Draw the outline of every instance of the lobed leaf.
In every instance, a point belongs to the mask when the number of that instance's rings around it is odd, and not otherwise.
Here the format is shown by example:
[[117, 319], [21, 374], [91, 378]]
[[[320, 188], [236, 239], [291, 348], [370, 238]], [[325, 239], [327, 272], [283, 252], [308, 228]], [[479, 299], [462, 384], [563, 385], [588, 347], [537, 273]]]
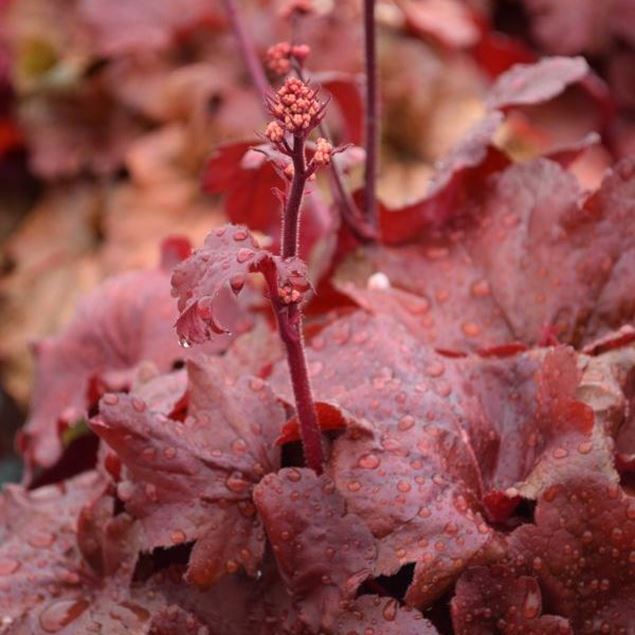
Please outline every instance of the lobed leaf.
[[222, 312], [232, 294], [237, 295], [242, 289], [249, 273], [260, 272], [266, 277], [270, 288], [278, 289], [278, 293], [283, 301], [297, 302], [308, 287], [306, 268], [303, 262], [297, 258], [282, 259], [261, 248], [244, 226], [227, 225], [216, 230], [208, 235], [203, 246], [176, 267], [172, 276], [173, 295], [178, 298], [179, 317], [176, 323], [177, 333], [184, 343], [203, 343], [213, 336], [230, 332], [222, 320]]
[[264, 551], [264, 537], [251, 502], [251, 490], [264, 474], [278, 468], [279, 458], [274, 441], [285, 419], [284, 412], [262, 380], [243, 376], [234, 386], [225, 386], [222, 363], [210, 357], [206, 362], [188, 362], [189, 396], [188, 414], [183, 422], [172, 420], [160, 412], [152, 410], [136, 396], [107, 394], [101, 401], [99, 416], [91, 422], [92, 429], [116, 452], [126, 470], [117, 492], [130, 514], [141, 521], [143, 532], [143, 547], [148, 550], [196, 541], [188, 567], [188, 579], [201, 587], [209, 586], [226, 573], [235, 572], [241, 565], [253, 576]]

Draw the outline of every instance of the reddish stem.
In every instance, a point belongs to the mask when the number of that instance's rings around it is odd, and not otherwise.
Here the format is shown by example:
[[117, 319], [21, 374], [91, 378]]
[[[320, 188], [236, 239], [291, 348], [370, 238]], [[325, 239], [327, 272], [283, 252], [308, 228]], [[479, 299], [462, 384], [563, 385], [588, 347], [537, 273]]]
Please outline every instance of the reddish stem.
[[306, 360], [302, 334], [302, 318], [300, 310], [297, 304], [275, 308], [281, 337], [286, 349], [287, 358], [295, 400], [303, 451], [307, 466], [319, 474], [323, 473], [324, 455], [321, 433], [315, 409]]
[[307, 179], [305, 153], [305, 139], [299, 136], [294, 136], [291, 156], [293, 162], [294, 174], [291, 186], [284, 209], [282, 231], [282, 258], [292, 257], [298, 255], [299, 239], [299, 224], [302, 199]]
[[[301, 310], [297, 304], [286, 305], [280, 301], [277, 290], [277, 280], [270, 278], [268, 280], [272, 302], [278, 323], [280, 335], [286, 349], [288, 363], [295, 400], [298, 420], [306, 464], [318, 474], [323, 472], [324, 458], [320, 428], [315, 410], [303, 343]], [[301, 136], [294, 136], [291, 156], [293, 161], [294, 173], [290, 189], [284, 209], [282, 233], [282, 244], [281, 253], [284, 258], [296, 257], [298, 253], [298, 242], [300, 223], [300, 213], [304, 189], [311, 170], [307, 168], [305, 154], [305, 139]]]
[[364, 200], [364, 209], [367, 223], [376, 228], [377, 224], [376, 184], [378, 164], [378, 101], [377, 78], [376, 43], [375, 0], [364, 0], [364, 29], [365, 51], [366, 93], [365, 124], [365, 138], [366, 154]]
[[225, 7], [227, 16], [239, 46], [243, 58], [252, 80], [260, 94], [263, 102], [269, 88], [269, 84], [260, 61], [251, 40], [244, 29], [238, 11], [235, 0], [224, 0]]

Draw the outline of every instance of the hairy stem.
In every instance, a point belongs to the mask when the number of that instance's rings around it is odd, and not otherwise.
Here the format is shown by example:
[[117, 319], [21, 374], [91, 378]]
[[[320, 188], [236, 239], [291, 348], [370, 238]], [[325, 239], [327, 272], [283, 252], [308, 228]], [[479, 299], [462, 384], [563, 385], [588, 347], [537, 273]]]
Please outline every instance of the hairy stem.
[[302, 316], [298, 306], [294, 304], [276, 311], [281, 337], [285, 346], [287, 358], [295, 400], [303, 451], [307, 466], [319, 474], [323, 472], [324, 456], [321, 434], [314, 404], [305, 354], [302, 333]]
[[[301, 310], [297, 304], [284, 305], [278, 298], [277, 289], [271, 289], [273, 281], [269, 281], [270, 293], [279, 328], [280, 335], [286, 349], [287, 358], [295, 400], [298, 420], [306, 464], [319, 474], [323, 471], [324, 455], [320, 429], [315, 410], [303, 343]], [[284, 258], [297, 257], [301, 206], [308, 173], [305, 155], [305, 138], [294, 135], [292, 151], [294, 173], [290, 189], [284, 209], [281, 253]]]
[[378, 102], [377, 79], [376, 42], [375, 0], [364, 0], [364, 24], [365, 58], [366, 90], [365, 129], [366, 162], [365, 166], [364, 209], [367, 222], [374, 228], [377, 224], [376, 185], [378, 162]]
[[252, 40], [248, 36], [243, 26], [235, 0], [223, 0], [227, 16], [239, 46], [243, 58], [253, 82], [259, 92], [264, 104], [264, 98], [269, 88], [269, 84], [260, 61], [253, 45]]
[[307, 178], [306, 171], [305, 148], [305, 142], [302, 137], [294, 136], [292, 151], [292, 158], [294, 170], [294, 174], [291, 186], [284, 209], [283, 215], [282, 238], [282, 251], [281, 255], [285, 258], [296, 256], [298, 252], [299, 242], [299, 234], [300, 214], [302, 199]]

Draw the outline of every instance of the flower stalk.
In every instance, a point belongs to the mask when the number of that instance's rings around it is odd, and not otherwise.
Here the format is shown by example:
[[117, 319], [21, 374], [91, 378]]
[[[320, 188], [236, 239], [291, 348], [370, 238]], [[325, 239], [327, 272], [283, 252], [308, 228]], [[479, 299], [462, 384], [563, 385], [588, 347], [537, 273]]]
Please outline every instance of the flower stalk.
[[[307, 162], [307, 140], [310, 133], [318, 127], [324, 116], [325, 104], [319, 101], [317, 92], [299, 78], [290, 77], [267, 103], [268, 110], [274, 118], [267, 126], [265, 135], [276, 150], [290, 159], [288, 164], [279, 167], [288, 181], [283, 212], [281, 255], [285, 259], [298, 257], [302, 201], [307, 183], [319, 168], [330, 164], [334, 150], [331, 144], [324, 138], [317, 138], [312, 158]], [[317, 417], [309, 378], [303, 341], [302, 316], [300, 305], [301, 297], [296, 297], [287, 290], [277, 288], [277, 279], [272, 275], [267, 277], [269, 291], [281, 338], [285, 347], [306, 464], [319, 474], [323, 472], [324, 456], [321, 433]]]

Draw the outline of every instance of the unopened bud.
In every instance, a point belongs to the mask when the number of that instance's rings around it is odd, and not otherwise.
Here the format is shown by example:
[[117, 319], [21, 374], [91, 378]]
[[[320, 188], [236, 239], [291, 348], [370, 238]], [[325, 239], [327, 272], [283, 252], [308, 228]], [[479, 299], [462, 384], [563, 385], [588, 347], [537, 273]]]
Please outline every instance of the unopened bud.
[[275, 144], [279, 143], [283, 140], [284, 136], [284, 130], [277, 121], [271, 121], [267, 126], [265, 131], [265, 135], [269, 141]]
[[319, 166], [325, 166], [330, 164], [333, 153], [333, 148], [332, 144], [325, 139], [321, 137], [316, 140], [316, 150], [314, 154], [313, 159], [314, 163]]

